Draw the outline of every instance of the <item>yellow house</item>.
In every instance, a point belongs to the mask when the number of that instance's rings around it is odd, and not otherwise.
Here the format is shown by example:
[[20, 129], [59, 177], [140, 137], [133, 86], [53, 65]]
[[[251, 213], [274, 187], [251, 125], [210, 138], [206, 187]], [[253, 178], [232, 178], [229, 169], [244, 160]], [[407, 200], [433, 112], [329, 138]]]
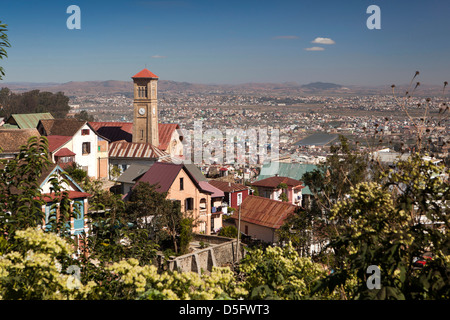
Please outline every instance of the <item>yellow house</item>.
[[[136, 184], [140, 182], [147, 182], [152, 185], [157, 185], [156, 190], [160, 192], [167, 192], [167, 199], [180, 202], [182, 211], [186, 217], [190, 217], [194, 219], [194, 232], [210, 235], [212, 230], [216, 229], [218, 221], [216, 212], [213, 214], [211, 198], [223, 197], [223, 193], [206, 182], [195, 177], [196, 173], [189, 170], [187, 166], [183, 164], [179, 164], [156, 162], [151, 166], [149, 170], [136, 181]], [[212, 222], [212, 215], [215, 217]]]

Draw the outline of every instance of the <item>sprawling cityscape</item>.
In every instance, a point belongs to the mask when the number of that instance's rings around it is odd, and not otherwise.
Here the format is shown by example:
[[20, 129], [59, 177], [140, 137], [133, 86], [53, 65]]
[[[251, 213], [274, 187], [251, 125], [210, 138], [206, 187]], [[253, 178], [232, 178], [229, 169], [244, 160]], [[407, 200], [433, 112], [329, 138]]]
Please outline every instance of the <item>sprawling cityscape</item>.
[[[450, 301], [450, 144], [448, 3], [439, 0], [378, 3], [280, 0], [275, 2], [255, 1], [78, 1], [74, 4], [5, 0], [0, 13], [0, 300], [53, 300], [130, 301], [171, 300], [171, 304], [133, 304], [123, 310], [160, 312], [169, 318], [257, 317], [275, 319], [307, 311], [365, 315], [344, 304], [326, 304], [338, 300], [410, 300], [412, 315], [418, 318], [417, 309], [432, 312]], [[88, 316], [115, 317], [120, 304], [88, 309]], [[433, 300], [436, 304], [423, 306], [415, 302]], [[17, 314], [17, 304], [4, 304]], [[315, 302], [304, 306], [299, 300]]]

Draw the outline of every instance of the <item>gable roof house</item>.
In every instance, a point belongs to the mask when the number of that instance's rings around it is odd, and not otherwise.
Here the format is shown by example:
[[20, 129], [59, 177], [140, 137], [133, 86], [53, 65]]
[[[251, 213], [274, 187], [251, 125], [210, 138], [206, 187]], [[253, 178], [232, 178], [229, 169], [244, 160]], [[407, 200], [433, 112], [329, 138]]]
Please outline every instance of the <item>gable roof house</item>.
[[34, 137], [40, 137], [39, 132], [34, 128], [32, 129], [0, 129], [0, 158], [14, 158], [20, 151], [20, 147], [27, 144], [29, 138]]
[[253, 239], [257, 239], [267, 243], [274, 243], [278, 241], [278, 238], [276, 232], [284, 223], [287, 218], [295, 212], [297, 206], [290, 204], [292, 203], [278, 201], [266, 198], [250, 195], [243, 202], [240, 209], [233, 212], [232, 217], [235, 221], [237, 227], [240, 214], [240, 231]]
[[[240, 184], [225, 181], [215, 180], [212, 179], [207, 182], [213, 186], [219, 189], [224, 192], [224, 201], [230, 208], [238, 209], [243, 200], [250, 194], [250, 190], [247, 186]], [[225, 211], [224, 213], [226, 213], [226, 209]]]
[[[302, 181], [303, 175], [307, 172], [311, 172], [319, 168], [316, 164], [298, 163], [281, 163], [281, 162], [274, 165], [269, 163], [262, 166], [260, 173], [257, 179], [259, 181], [273, 176], [288, 177], [297, 180]], [[307, 207], [311, 204], [312, 193], [308, 186], [304, 185], [301, 195], [302, 195], [302, 207]]]
[[[265, 179], [256, 181], [252, 183], [252, 186], [256, 187], [260, 196], [278, 201], [282, 201], [281, 197], [283, 193], [286, 195], [286, 198], [289, 203], [300, 206], [302, 203], [302, 190], [304, 187], [301, 181], [286, 177], [273, 176]], [[287, 187], [283, 189], [279, 186], [283, 184]]]
[[107, 178], [109, 175], [109, 166], [108, 153], [109, 141], [104, 137], [100, 135], [85, 121], [74, 119], [46, 119], [38, 121], [37, 129], [41, 135], [47, 136], [49, 143], [49, 149], [53, 161], [64, 167], [68, 164], [75, 162], [83, 168], [87, 173], [89, 177], [102, 178]]
[[[52, 179], [57, 178], [60, 183], [61, 190], [68, 193], [66, 194], [71, 201], [71, 205], [70, 209], [72, 212], [76, 209], [74, 216], [72, 216], [68, 225], [70, 233], [75, 240], [75, 249], [79, 252], [83, 245], [80, 235], [89, 231], [87, 219], [88, 205], [88, 199], [92, 195], [85, 192], [71, 177], [67, 175], [61, 167], [53, 163], [43, 170], [37, 181], [41, 194], [45, 203], [42, 204], [41, 210], [45, 214], [41, 226], [43, 229], [47, 229], [51, 220], [57, 219], [59, 214], [59, 208], [53, 204], [60, 202], [60, 195], [56, 195], [53, 189]], [[14, 187], [8, 190], [13, 194], [19, 194], [24, 192]]]
[[181, 210], [186, 217], [192, 217], [194, 220], [194, 232], [199, 233], [204, 233], [208, 235], [221, 228], [221, 212], [212, 212], [212, 198], [219, 198], [220, 204], [222, 200], [222, 195], [221, 191], [215, 188], [202, 179], [200, 181], [195, 178], [200, 176], [193, 168], [189, 168], [183, 164], [178, 164], [159, 162], [155, 162], [147, 171], [136, 180], [136, 185], [140, 182], [146, 182], [152, 185], [157, 185], [156, 191], [163, 193], [167, 191], [167, 199], [180, 202]]
[[13, 114], [4, 122], [6, 123], [2, 126], [6, 129], [35, 129], [40, 119], [53, 119], [52, 113], [32, 113], [30, 114]]

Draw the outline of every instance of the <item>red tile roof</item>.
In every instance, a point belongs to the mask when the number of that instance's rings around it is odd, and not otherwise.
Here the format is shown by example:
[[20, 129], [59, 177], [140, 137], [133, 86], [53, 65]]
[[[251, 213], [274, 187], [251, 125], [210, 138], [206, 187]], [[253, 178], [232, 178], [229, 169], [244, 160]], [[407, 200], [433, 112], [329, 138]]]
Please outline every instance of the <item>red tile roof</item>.
[[252, 186], [264, 187], [273, 188], [277, 188], [280, 183], [284, 183], [288, 186], [296, 188], [304, 188], [301, 181], [297, 180], [287, 177], [274, 176], [261, 180], [252, 183]]
[[158, 79], [158, 76], [157, 76], [147, 69], [145, 67], [144, 69], [139, 72], [140, 73], [135, 74], [132, 78], [153, 78]]
[[[87, 198], [93, 196], [90, 194], [85, 192], [77, 191], [68, 191], [68, 198], [72, 200], [74, 199], [81, 198]], [[43, 199], [48, 202], [52, 201], [56, 199], [55, 193], [45, 193], [47, 194], [43, 194]], [[59, 199], [62, 197], [60, 196], [57, 198]]]
[[159, 145], [158, 147], [162, 150], [167, 150], [170, 145], [172, 135], [175, 130], [179, 129], [179, 125], [177, 124], [164, 124], [160, 123], [158, 124], [159, 138]]
[[77, 155], [75, 153], [71, 151], [67, 148], [63, 148], [61, 149], [55, 153], [55, 156], [62, 157], [73, 156]]
[[71, 139], [72, 139], [72, 136], [65, 136], [53, 135], [49, 135], [51, 136], [47, 136], [47, 138], [49, 145], [49, 151], [52, 152], [53, 152], [66, 143]]
[[[288, 217], [293, 214], [297, 207], [289, 203], [256, 196], [247, 196], [241, 204], [241, 221], [245, 221], [254, 224], [274, 229], [280, 228]], [[232, 216], [236, 221], [239, 217], [239, 210], [235, 210]]]

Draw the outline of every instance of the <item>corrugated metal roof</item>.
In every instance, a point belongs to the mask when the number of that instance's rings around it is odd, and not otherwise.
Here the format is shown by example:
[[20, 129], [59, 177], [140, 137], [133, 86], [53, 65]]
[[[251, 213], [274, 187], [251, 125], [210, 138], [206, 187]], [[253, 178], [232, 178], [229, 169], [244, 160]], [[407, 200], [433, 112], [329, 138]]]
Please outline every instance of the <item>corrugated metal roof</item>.
[[156, 159], [167, 156], [167, 153], [163, 151], [149, 143], [136, 143], [124, 141], [118, 141], [110, 144], [109, 155], [110, 158], [137, 158], [144, 159], [142, 158], [151, 159]]
[[[39, 120], [44, 119], [54, 119], [52, 115], [49, 113], [33, 113], [31, 114], [12, 114], [11, 117], [13, 120], [19, 127], [21, 129], [36, 128], [39, 121]], [[11, 123], [11, 119], [7, 121]]]
[[[247, 196], [241, 204], [241, 221], [244, 221], [258, 225], [274, 229], [277, 229], [281, 227], [286, 219], [293, 213], [297, 207], [289, 203], [256, 196]], [[234, 211], [232, 217], [235, 219], [239, 219], [239, 209]]]

